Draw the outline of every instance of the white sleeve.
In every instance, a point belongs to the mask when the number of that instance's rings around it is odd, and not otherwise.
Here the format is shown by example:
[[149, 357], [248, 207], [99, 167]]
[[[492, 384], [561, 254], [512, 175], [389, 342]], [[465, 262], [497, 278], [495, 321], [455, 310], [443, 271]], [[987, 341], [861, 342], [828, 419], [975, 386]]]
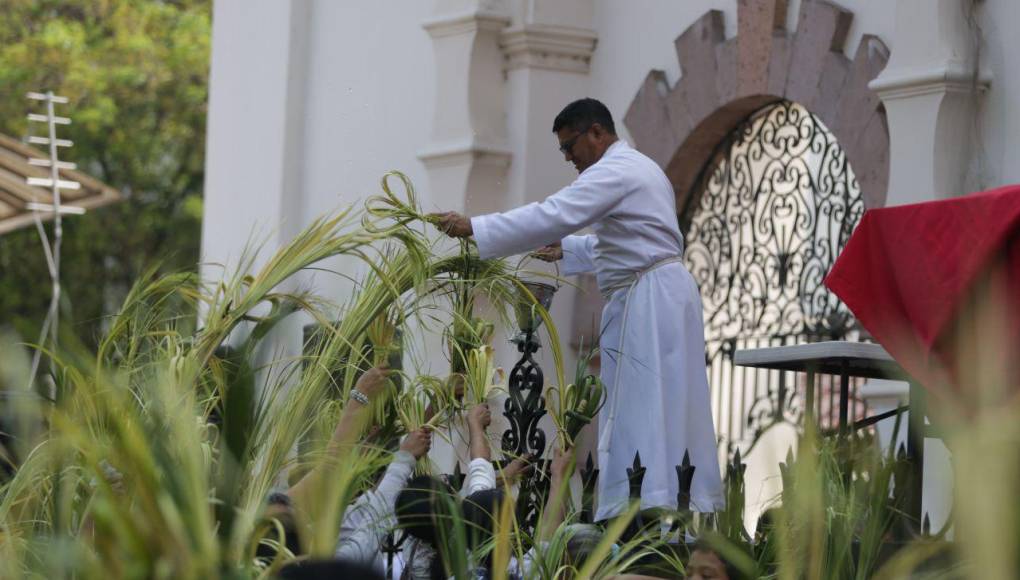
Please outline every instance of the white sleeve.
[[398, 451], [389, 465], [382, 479], [375, 489], [366, 492], [357, 498], [346, 511], [341, 527], [336, 557], [370, 563], [376, 558], [385, 535], [396, 526], [395, 507], [396, 498], [405, 486], [413, 471], [416, 461], [413, 455], [405, 451]]
[[591, 272], [595, 271], [594, 254], [594, 247], [597, 240], [596, 235], [588, 235], [582, 236], [572, 235], [563, 238], [562, 243], [563, 258], [562, 263], [563, 267], [562, 274], [566, 276]]
[[496, 473], [490, 461], [482, 458], [474, 458], [469, 464], [466, 479], [465, 496], [468, 496], [476, 492], [496, 488]]
[[477, 243], [480, 257], [486, 259], [512, 255], [535, 249], [560, 240], [569, 235], [596, 222], [612, 210], [626, 194], [619, 170], [610, 163], [597, 163], [583, 172], [573, 183], [540, 202], [534, 202], [506, 212], [477, 216], [471, 219], [474, 237]]

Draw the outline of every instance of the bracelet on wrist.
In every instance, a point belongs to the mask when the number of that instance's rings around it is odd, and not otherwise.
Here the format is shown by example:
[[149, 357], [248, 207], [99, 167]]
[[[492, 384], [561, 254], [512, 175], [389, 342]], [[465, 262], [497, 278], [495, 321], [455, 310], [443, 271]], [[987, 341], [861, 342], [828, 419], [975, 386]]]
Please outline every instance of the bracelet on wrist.
[[356, 389], [352, 389], [350, 393], [350, 398], [364, 406], [368, 406], [370, 402], [369, 398], [365, 394], [360, 391]]

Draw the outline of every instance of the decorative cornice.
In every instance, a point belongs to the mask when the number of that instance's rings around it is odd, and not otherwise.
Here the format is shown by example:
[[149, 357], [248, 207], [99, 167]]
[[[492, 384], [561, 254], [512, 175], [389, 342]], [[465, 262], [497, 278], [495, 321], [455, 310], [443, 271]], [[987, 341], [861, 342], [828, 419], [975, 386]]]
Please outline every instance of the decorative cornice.
[[987, 91], [992, 81], [991, 74], [986, 70], [981, 70], [976, 77], [973, 68], [959, 61], [948, 61], [942, 64], [923, 68], [905, 68], [888, 70], [867, 85], [884, 100], [902, 99], [933, 94], [983, 92]]
[[504, 53], [506, 61], [505, 68], [511, 70], [522, 68], [533, 68], [587, 74], [590, 68], [590, 61], [597, 42], [597, 35], [593, 30], [551, 25], [526, 25], [504, 29], [500, 36], [500, 45]]
[[509, 16], [499, 12], [487, 10], [480, 10], [466, 12], [454, 13], [431, 18], [422, 23], [422, 27], [429, 33], [432, 38], [439, 38], [477, 32], [478, 31], [498, 32], [507, 26], [511, 20]]
[[505, 167], [509, 165], [512, 157], [512, 152], [504, 146], [470, 139], [431, 143], [418, 153], [417, 157], [429, 168], [460, 165], [469, 162], [475, 161]]

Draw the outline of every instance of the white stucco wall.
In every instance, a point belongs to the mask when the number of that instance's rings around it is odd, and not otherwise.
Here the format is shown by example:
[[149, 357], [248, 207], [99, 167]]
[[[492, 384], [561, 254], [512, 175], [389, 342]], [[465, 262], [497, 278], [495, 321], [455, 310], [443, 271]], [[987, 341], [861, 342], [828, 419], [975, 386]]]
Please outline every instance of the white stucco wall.
[[1020, 73], [1020, 35], [1016, 34], [1015, 28], [1020, 19], [1020, 2], [1013, 0], [986, 0], [978, 3], [978, 16], [973, 23], [981, 40], [979, 60], [991, 75], [990, 89], [982, 99], [979, 111], [980, 119], [977, 125], [976, 146], [973, 152], [971, 184], [979, 188], [988, 188], [1020, 182]]

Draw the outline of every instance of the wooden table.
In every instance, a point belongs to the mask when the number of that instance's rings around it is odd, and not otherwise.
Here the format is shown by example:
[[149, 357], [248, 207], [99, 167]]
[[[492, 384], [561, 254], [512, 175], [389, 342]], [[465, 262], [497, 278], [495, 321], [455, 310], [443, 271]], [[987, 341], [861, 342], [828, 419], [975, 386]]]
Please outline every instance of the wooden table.
[[[919, 530], [921, 519], [921, 493], [923, 482], [923, 473], [926, 405], [924, 391], [879, 344], [842, 341], [831, 341], [765, 348], [739, 350], [734, 353], [734, 364], [754, 368], [807, 373], [805, 421], [814, 421], [815, 383], [816, 373], [840, 376], [839, 411], [839, 436], [844, 437], [855, 431], [908, 410], [907, 457], [912, 475], [905, 508]], [[908, 404], [892, 410], [851, 423], [849, 417], [850, 377], [899, 380], [909, 382]]]

